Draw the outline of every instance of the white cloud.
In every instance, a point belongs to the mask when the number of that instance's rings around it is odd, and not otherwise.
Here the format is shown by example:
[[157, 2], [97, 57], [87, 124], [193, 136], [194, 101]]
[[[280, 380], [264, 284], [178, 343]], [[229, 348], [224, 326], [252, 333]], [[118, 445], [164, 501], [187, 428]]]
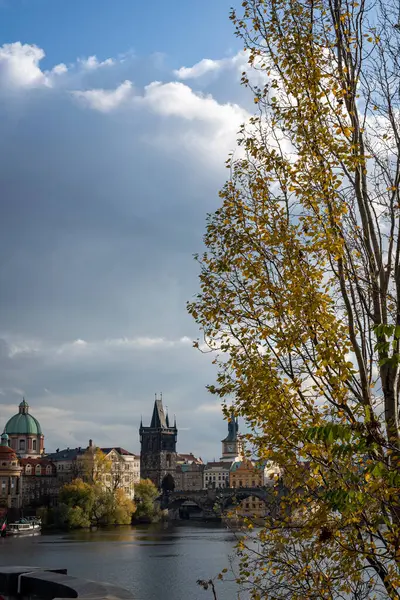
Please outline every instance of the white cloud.
[[241, 74], [248, 64], [248, 52], [241, 51], [232, 57], [220, 59], [203, 59], [197, 63], [190, 67], [182, 67], [174, 71], [175, 76], [182, 80], [196, 79], [210, 73], [216, 73], [225, 70], [232, 70], [237, 72], [237, 76]]
[[24, 44], [20, 42], [5, 44], [0, 47], [0, 85], [9, 88], [24, 88], [35, 87], [43, 85], [49, 85], [48, 79], [39, 66], [40, 61], [44, 58], [45, 54], [43, 50], [36, 45]]
[[164, 84], [157, 82], [153, 82], [146, 87], [142, 101], [156, 113], [166, 116], [174, 116], [189, 120], [195, 120], [207, 122], [218, 122], [221, 124], [226, 123], [229, 127], [233, 126], [237, 126], [248, 117], [248, 113], [238, 105], [229, 103], [224, 104], [220, 104], [210, 95], [197, 94], [188, 86], [179, 82], [172, 82]]
[[[147, 141], [161, 147], [167, 151], [173, 144], [181, 150], [193, 152], [199, 157], [210, 165], [219, 167], [228, 154], [236, 145], [237, 132], [241, 124], [247, 121], [250, 115], [245, 109], [234, 103], [219, 103], [213, 96], [196, 93], [186, 84], [179, 82], [172, 82], [166, 83], [154, 82], [146, 86], [142, 97], [135, 97], [135, 102], [139, 105], [145, 106], [154, 113], [162, 117], [170, 118], [169, 126], [164, 122], [153, 135], [152, 139]], [[189, 122], [178, 125], [177, 120]]]
[[83, 91], [72, 91], [73, 96], [84, 102], [85, 105], [97, 111], [107, 113], [112, 111], [124, 104], [133, 94], [133, 90], [132, 81], [126, 80], [114, 89], [104, 89], [102, 88]]
[[[265, 67], [266, 57], [255, 57], [253, 68], [249, 66], [249, 52], [242, 50], [232, 57], [220, 59], [203, 59], [197, 63], [190, 67], [182, 67], [174, 71], [174, 75], [181, 80], [199, 79], [210, 74], [219, 74], [224, 71], [226, 72], [230, 71], [233, 72], [236, 80], [240, 80], [243, 72], [247, 73], [249, 78], [254, 85], [263, 86], [267, 82], [268, 78]], [[272, 65], [269, 70], [271, 71]]]
[[59, 345], [46, 344], [40, 340], [24, 340], [18, 337], [14, 339], [12, 336], [2, 335], [2, 339], [6, 341], [8, 350], [6, 355], [11, 359], [16, 359], [22, 356], [26, 356], [39, 354], [50, 357], [59, 356], [71, 358], [86, 356], [91, 356], [105, 353], [109, 354], [115, 351], [128, 351], [159, 349], [164, 349], [183, 346], [190, 346], [193, 342], [187, 335], [176, 339], [168, 339], [164, 337], [134, 337], [112, 338], [101, 340], [87, 341], [79, 338], [71, 342], [67, 342]]
[[163, 337], [152, 337], [118, 338], [108, 339], [90, 342], [80, 339], [46, 350], [52, 354], [67, 356], [71, 358], [76, 357], [89, 356], [95, 354], [97, 355], [106, 353], [108, 354], [114, 351], [129, 351], [159, 349], [163, 349], [186, 345], [191, 345], [190, 337], [184, 336], [182, 338], [176, 339], [167, 339]]
[[191, 67], [182, 67], [179, 69], [174, 71], [174, 73], [178, 78], [183, 80], [187, 79], [191, 79], [203, 76], [205, 74], [211, 72], [219, 71], [224, 63], [222, 60], [214, 60], [205, 58], [200, 61]]
[[54, 67], [53, 67], [49, 74], [60, 75], [67, 73], [68, 69], [66, 65], [63, 63], [59, 63], [61, 64], [58, 64]]
[[99, 61], [96, 56], [97, 55], [92, 55], [85, 59], [78, 59], [78, 63], [86, 70], [93, 70], [104, 67], [111, 66], [115, 65], [115, 60], [111, 58], [107, 58], [107, 59], [103, 61]]

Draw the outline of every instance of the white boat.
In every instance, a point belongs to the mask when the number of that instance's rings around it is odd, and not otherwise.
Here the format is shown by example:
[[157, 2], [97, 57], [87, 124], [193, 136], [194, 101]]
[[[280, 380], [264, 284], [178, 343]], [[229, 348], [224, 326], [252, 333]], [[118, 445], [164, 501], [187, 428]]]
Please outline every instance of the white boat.
[[33, 520], [21, 519], [22, 520], [12, 523], [8, 523], [6, 530], [6, 535], [19, 535], [37, 533], [41, 532], [41, 525], [40, 521]]

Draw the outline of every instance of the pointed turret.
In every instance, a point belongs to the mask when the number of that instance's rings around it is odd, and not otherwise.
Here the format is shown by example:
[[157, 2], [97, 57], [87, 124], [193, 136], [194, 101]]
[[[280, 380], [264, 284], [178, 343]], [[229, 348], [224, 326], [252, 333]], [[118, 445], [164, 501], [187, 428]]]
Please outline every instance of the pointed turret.
[[159, 400], [156, 397], [154, 405], [152, 418], [150, 426], [152, 428], [167, 428], [168, 426], [166, 420], [163, 406], [161, 397]]

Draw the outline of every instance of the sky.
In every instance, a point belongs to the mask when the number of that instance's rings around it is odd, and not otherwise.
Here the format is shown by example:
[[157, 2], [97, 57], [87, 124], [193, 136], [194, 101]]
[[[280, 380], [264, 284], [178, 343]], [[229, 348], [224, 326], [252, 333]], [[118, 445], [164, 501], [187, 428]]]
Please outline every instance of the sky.
[[138, 423], [150, 424], [155, 393], [161, 393], [170, 415], [176, 414], [178, 429], [178, 452], [191, 452], [206, 459], [219, 458], [227, 428], [218, 401], [205, 390], [216, 378], [212, 357], [192, 349], [192, 340], [198, 337], [197, 326], [187, 314], [186, 303], [198, 290], [198, 269], [192, 255], [201, 250], [207, 212], [218, 209], [218, 192], [228, 175], [224, 163], [229, 153], [235, 150], [237, 131], [254, 107], [250, 93], [239, 85], [247, 59], [229, 21], [230, 0], [175, 0], [144, 3], [137, 0], [0, 0], [0, 427], [14, 414], [23, 395], [43, 427], [46, 450], [87, 445], [90, 437], [99, 446], [120, 446], [139, 453]]

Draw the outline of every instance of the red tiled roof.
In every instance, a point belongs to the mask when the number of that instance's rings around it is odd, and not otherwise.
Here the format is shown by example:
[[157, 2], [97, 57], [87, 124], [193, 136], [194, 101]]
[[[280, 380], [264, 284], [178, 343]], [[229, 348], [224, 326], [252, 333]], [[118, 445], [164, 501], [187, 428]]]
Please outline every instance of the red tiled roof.
[[181, 453], [178, 453], [177, 456], [178, 460], [181, 459], [188, 461], [197, 462], [195, 463], [201, 464], [203, 459], [195, 457], [192, 453], [185, 454]]
[[29, 464], [35, 465], [46, 466], [51, 465], [49, 466], [55, 467], [54, 463], [51, 461], [47, 459], [37, 458], [23, 458], [19, 460], [19, 461], [22, 466]]
[[7, 460], [11, 460], [15, 457], [16, 459], [16, 455], [15, 451], [8, 446], [1, 446], [0, 444], [0, 457]]

